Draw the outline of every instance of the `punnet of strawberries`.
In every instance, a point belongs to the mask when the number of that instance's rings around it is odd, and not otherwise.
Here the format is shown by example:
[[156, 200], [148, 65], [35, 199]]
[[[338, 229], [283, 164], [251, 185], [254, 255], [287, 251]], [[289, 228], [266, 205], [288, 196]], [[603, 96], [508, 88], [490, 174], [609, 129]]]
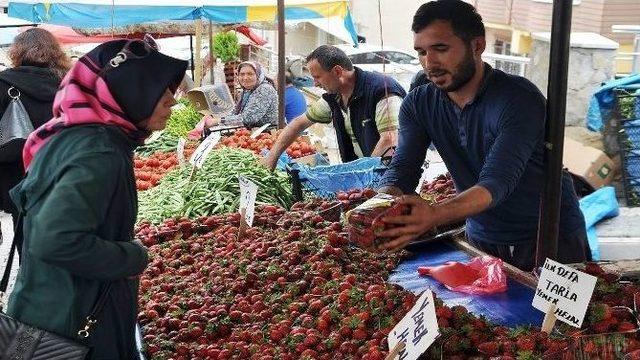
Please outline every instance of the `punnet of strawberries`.
[[349, 241], [353, 244], [368, 250], [376, 251], [379, 246], [389, 240], [381, 236], [382, 232], [395, 226], [385, 222], [384, 218], [390, 216], [406, 215], [410, 213], [410, 209], [408, 205], [397, 203], [396, 198], [390, 195], [381, 193], [368, 200], [354, 209], [349, 211], [346, 216], [348, 225], [348, 229]]
[[452, 179], [450, 173], [442, 174], [437, 177], [437, 178], [430, 182], [425, 182], [422, 186], [420, 193], [420, 196], [434, 204], [439, 203], [445, 200], [452, 198], [456, 196], [456, 192], [454, 184]]
[[346, 211], [353, 209], [367, 200], [375, 196], [377, 193], [374, 189], [368, 188], [363, 189], [352, 189], [348, 191], [338, 191], [336, 194], [336, 199], [342, 203], [343, 210]]

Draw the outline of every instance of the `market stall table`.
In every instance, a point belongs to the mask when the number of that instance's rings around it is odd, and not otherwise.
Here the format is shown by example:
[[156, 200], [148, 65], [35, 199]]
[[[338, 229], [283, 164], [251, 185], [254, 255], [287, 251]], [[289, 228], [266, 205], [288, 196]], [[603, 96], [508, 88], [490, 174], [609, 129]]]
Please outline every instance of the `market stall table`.
[[512, 276], [508, 276], [508, 290], [502, 293], [482, 296], [472, 295], [450, 291], [443, 285], [430, 277], [419, 276], [417, 270], [418, 266], [437, 266], [449, 261], [467, 262], [474, 256], [456, 246], [453, 242], [435, 242], [411, 247], [412, 257], [402, 262], [390, 276], [388, 281], [399, 285], [408, 290], [417, 294], [429, 288], [449, 306], [458, 305], [464, 305], [472, 314], [485, 316], [489, 320], [498, 324], [513, 327], [532, 324], [538, 326], [542, 323], [544, 314], [532, 307], [532, 301], [535, 289], [517, 281]]

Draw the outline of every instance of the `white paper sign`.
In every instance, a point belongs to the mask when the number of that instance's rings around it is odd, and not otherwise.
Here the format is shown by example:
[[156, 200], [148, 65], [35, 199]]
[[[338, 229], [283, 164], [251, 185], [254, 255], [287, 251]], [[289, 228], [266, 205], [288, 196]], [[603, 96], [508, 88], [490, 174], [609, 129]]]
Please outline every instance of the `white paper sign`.
[[552, 304], [557, 305], [554, 314], [556, 318], [572, 326], [579, 328], [581, 327], [589, 303], [596, 284], [597, 278], [591, 275], [578, 271], [567, 265], [562, 264], [546, 258], [540, 277], [532, 303], [533, 307], [541, 311], [546, 313]]
[[213, 132], [199, 145], [193, 154], [190, 159], [190, 163], [198, 168], [201, 168], [206, 158], [210, 152], [220, 140], [221, 136], [220, 132]]
[[242, 176], [239, 176], [240, 190], [240, 210], [245, 209], [245, 220], [248, 226], [251, 227], [254, 219], [255, 202], [257, 194], [258, 186], [250, 180]]
[[389, 349], [393, 349], [398, 342], [404, 342], [407, 347], [398, 354], [398, 359], [403, 360], [415, 360], [430, 347], [439, 335], [439, 333], [435, 311], [435, 306], [432, 291], [426, 290], [419, 298], [414, 306], [405, 316], [393, 329], [388, 336], [388, 343]]
[[180, 138], [178, 142], [176, 151], [177, 153], [177, 157], [180, 167], [184, 166], [185, 162], [185, 157], [184, 152], [186, 141], [184, 138]]
[[262, 132], [268, 128], [271, 124], [268, 123], [264, 125], [257, 129], [251, 134], [250, 138], [254, 139], [258, 137]]
[[163, 131], [162, 130], [160, 131], [155, 131], [145, 140], [145, 144], [148, 144], [155, 141], [160, 138], [161, 134], [162, 136]]

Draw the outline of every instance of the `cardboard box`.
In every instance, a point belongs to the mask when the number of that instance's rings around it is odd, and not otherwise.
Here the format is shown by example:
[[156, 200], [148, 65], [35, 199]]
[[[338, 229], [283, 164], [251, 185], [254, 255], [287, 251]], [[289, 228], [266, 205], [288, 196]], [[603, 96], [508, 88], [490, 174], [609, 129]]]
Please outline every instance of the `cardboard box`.
[[220, 84], [218, 85], [207, 85], [195, 88], [187, 92], [187, 97], [192, 104], [204, 115], [211, 115], [213, 114], [222, 116], [227, 115], [233, 111], [235, 104], [228, 87], [226, 84]]
[[581, 177], [596, 189], [598, 189], [609, 184], [613, 181], [614, 175], [617, 170], [616, 166], [613, 160], [608, 157], [604, 152], [592, 147], [586, 146], [579, 142], [566, 137], [564, 139], [563, 162], [570, 172]]

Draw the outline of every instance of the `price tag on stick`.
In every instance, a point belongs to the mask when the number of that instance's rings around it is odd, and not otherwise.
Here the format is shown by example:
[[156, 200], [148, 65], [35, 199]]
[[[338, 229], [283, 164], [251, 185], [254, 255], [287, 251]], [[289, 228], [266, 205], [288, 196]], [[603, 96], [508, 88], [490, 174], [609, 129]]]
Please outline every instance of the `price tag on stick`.
[[535, 293], [532, 304], [535, 308], [547, 314], [546, 321], [546, 327], [553, 326], [548, 324], [554, 319], [549, 317], [552, 315], [559, 320], [577, 328], [581, 327], [598, 278], [577, 270], [569, 266], [557, 262], [546, 258]]
[[268, 128], [271, 124], [268, 123], [260, 127], [253, 132], [250, 137], [253, 139], [257, 138], [262, 132]]
[[[435, 305], [432, 292], [426, 289], [421, 295], [414, 306], [404, 317], [391, 331], [388, 336], [388, 346], [393, 352], [395, 351], [401, 360], [415, 360], [429, 348], [439, 335], [438, 326], [435, 311]], [[404, 343], [404, 349], [401, 344], [398, 348], [398, 343]]]
[[254, 217], [255, 203], [258, 189], [257, 185], [250, 180], [242, 176], [239, 176], [240, 190], [240, 212], [242, 216], [244, 210], [244, 217], [246, 222], [249, 227], [251, 227], [253, 222]]
[[201, 168], [205, 161], [207, 156], [220, 140], [221, 136], [220, 132], [213, 132], [199, 145], [193, 154], [190, 159], [190, 163], [197, 168]]
[[184, 138], [180, 138], [178, 142], [176, 151], [177, 155], [177, 157], [180, 167], [183, 167], [185, 163], [185, 157], [184, 152], [186, 141]]
[[159, 139], [163, 132], [162, 130], [158, 131], [154, 131], [144, 142], [146, 144], [152, 143], [153, 142]]

